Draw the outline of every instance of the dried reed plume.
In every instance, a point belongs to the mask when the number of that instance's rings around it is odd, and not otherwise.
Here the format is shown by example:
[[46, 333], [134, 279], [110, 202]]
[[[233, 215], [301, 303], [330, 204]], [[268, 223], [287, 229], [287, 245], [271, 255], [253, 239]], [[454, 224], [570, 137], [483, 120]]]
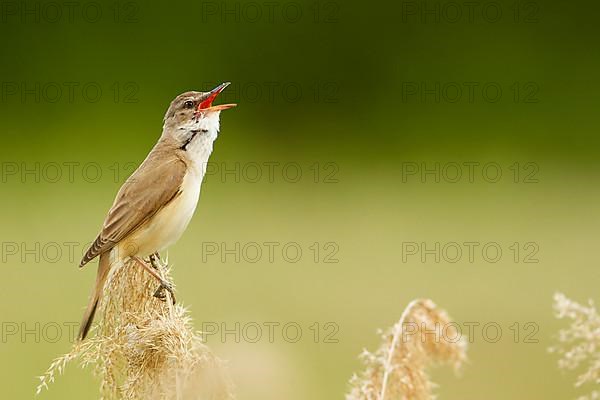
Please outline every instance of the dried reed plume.
[[461, 337], [456, 324], [451, 322], [445, 311], [438, 308], [430, 299], [412, 301], [404, 311], [400, 319], [395, 325], [382, 335], [382, 345], [374, 354], [365, 350], [361, 356], [366, 368], [359, 376], [354, 375], [350, 381], [351, 389], [345, 400], [399, 400], [403, 399], [418, 400], [432, 399], [434, 385], [426, 371], [429, 365], [450, 364], [457, 370], [466, 360], [466, 339]]
[[[104, 293], [96, 317], [98, 325], [87, 340], [75, 344], [69, 353], [55, 360], [43, 376], [37, 390], [38, 394], [52, 382], [57, 374], [62, 374], [67, 364], [74, 359], [79, 359], [82, 366], [92, 366], [95, 374], [100, 378], [100, 399], [203, 400], [216, 400], [233, 399], [230, 383], [222, 361], [215, 357], [201, 339], [200, 334], [194, 331], [187, 311], [181, 305], [173, 305], [169, 298], [164, 302], [152, 296], [159, 283], [133, 261], [115, 272], [105, 286]], [[160, 269], [164, 277], [171, 281], [166, 267]]]
[[[566, 318], [570, 320], [570, 326], [559, 331], [558, 337], [560, 344], [549, 349], [549, 351], [561, 355], [557, 365], [564, 370], [574, 370], [581, 366], [586, 370], [578, 376], [575, 383], [575, 387], [580, 387], [587, 383], [597, 385], [600, 381], [600, 317], [591, 299], [587, 305], [582, 305], [568, 298], [563, 293], [555, 293], [554, 298], [554, 306], [555, 316], [559, 319]], [[589, 394], [578, 398], [579, 400], [600, 399], [600, 390], [593, 389]]]

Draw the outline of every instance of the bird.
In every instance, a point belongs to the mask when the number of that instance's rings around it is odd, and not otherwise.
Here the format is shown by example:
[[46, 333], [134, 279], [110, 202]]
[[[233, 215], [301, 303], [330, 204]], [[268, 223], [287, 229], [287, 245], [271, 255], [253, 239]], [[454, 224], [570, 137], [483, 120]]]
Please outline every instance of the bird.
[[[171, 285], [163, 279], [156, 269], [154, 262], [159, 257], [159, 252], [167, 248], [178, 240], [186, 229], [196, 208], [208, 160], [213, 150], [213, 144], [219, 133], [221, 111], [232, 108], [237, 104], [212, 105], [213, 100], [231, 83], [225, 82], [208, 92], [190, 91], [178, 95], [170, 104], [163, 120], [162, 134], [145, 159], [120, 188], [97, 237], [84, 254], [79, 265], [80, 269], [99, 256], [96, 280], [81, 322], [78, 337], [80, 341], [85, 339], [89, 331], [107, 279], [116, 269], [133, 259], [159, 281], [160, 285], [154, 295], [165, 300], [164, 289], [168, 290], [174, 303], [175, 299]], [[150, 258], [152, 266], [147, 265], [143, 258]]]

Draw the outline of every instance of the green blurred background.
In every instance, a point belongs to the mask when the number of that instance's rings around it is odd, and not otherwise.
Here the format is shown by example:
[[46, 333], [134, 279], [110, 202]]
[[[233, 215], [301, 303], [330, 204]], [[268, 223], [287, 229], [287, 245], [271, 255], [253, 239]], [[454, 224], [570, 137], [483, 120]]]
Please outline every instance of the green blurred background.
[[[412, 298], [429, 296], [461, 323], [497, 323], [503, 336], [494, 344], [477, 328], [469, 349], [470, 362], [458, 380], [445, 368], [435, 372], [441, 399], [576, 398], [573, 375], [560, 373], [548, 348], [561, 324], [552, 317], [552, 293], [560, 290], [579, 301], [597, 297], [597, 228], [599, 220], [598, 159], [598, 5], [592, 2], [476, 2], [472, 4], [444, 2], [170, 2], [166, 3], [27, 2], [0, 2], [2, 206], [0, 210], [2, 253], [0, 384], [5, 399], [31, 398], [37, 379], [52, 359], [70, 349], [67, 324], [79, 321], [94, 279], [95, 265], [78, 272], [77, 265], [85, 243], [93, 240], [120, 184], [151, 148], [160, 133], [162, 117], [170, 101], [182, 91], [210, 88], [221, 81], [233, 81], [222, 100], [239, 102], [239, 108], [222, 114], [221, 134], [212, 157], [216, 169], [206, 177], [198, 210], [184, 237], [169, 251], [180, 301], [189, 306], [198, 330], [207, 322], [234, 325], [295, 322], [303, 328], [302, 340], [291, 344], [277, 331], [272, 344], [264, 334], [259, 343], [211, 336], [207, 343], [230, 364], [239, 399], [342, 399], [349, 377], [361, 368], [357, 354], [378, 345], [377, 329], [392, 325]], [[408, 242], [425, 243], [428, 248], [453, 242], [498, 243], [504, 254], [497, 263], [488, 262], [477, 251], [473, 263], [465, 255], [455, 263], [403, 252]], [[294, 264], [277, 252], [272, 263], [264, 252], [257, 262], [206, 252], [208, 242], [231, 248], [257, 242], [298, 243], [303, 257]], [[90, 373], [72, 365], [43, 399], [95, 398], [98, 388]], [[503, 175], [495, 183], [477, 167], [472, 183], [465, 174], [454, 184], [450, 167], [472, 162], [500, 166]], [[431, 175], [402, 173], [413, 166], [441, 169], [440, 183]], [[336, 343], [326, 343], [323, 336], [326, 322], [337, 324]], [[525, 342], [525, 323], [537, 324], [536, 343]], [[320, 323], [321, 338], [314, 344], [312, 324]], [[535, 246], [537, 263], [523, 262]], [[223, 168], [237, 170], [241, 177], [221, 173]], [[517, 344], [510, 328], [520, 323]], [[516, 242], [521, 249], [516, 261], [511, 246]], [[325, 262], [332, 248], [338, 263]], [[275, 163], [272, 180], [264, 163]]]

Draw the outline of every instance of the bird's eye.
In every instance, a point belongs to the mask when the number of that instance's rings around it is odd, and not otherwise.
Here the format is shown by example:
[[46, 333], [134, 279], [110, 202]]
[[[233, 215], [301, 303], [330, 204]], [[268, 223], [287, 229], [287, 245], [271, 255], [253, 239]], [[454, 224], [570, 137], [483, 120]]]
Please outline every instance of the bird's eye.
[[190, 109], [194, 107], [194, 102], [190, 100], [188, 100], [184, 102], [184, 107], [188, 109]]

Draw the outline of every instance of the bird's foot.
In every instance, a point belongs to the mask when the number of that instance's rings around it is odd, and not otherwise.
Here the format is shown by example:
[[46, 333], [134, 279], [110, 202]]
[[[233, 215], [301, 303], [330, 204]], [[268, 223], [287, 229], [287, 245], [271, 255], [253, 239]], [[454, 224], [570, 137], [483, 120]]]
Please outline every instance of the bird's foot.
[[156, 291], [155, 290], [154, 297], [155, 297], [163, 301], [167, 301], [167, 297], [165, 291], [165, 290], [169, 292], [170, 296], [171, 296], [172, 302], [174, 305], [176, 302], [176, 300], [174, 292], [172, 285], [168, 282], [163, 280], [164, 281], [161, 281], [160, 285]]
[[156, 252], [149, 256], [149, 261], [152, 266], [153, 267], [158, 270], [160, 270], [165, 267], [164, 266], [158, 252]]
[[154, 297], [158, 298], [166, 302], [167, 297], [164, 290], [168, 291], [171, 297], [173, 304], [175, 304], [176, 300], [173, 288], [171, 283], [170, 283], [161, 276], [162, 266], [159, 264], [155, 254], [150, 256], [151, 266], [147, 265], [144, 261], [138, 257], [133, 257], [133, 259], [157, 280], [160, 284], [158, 288], [154, 293]]

